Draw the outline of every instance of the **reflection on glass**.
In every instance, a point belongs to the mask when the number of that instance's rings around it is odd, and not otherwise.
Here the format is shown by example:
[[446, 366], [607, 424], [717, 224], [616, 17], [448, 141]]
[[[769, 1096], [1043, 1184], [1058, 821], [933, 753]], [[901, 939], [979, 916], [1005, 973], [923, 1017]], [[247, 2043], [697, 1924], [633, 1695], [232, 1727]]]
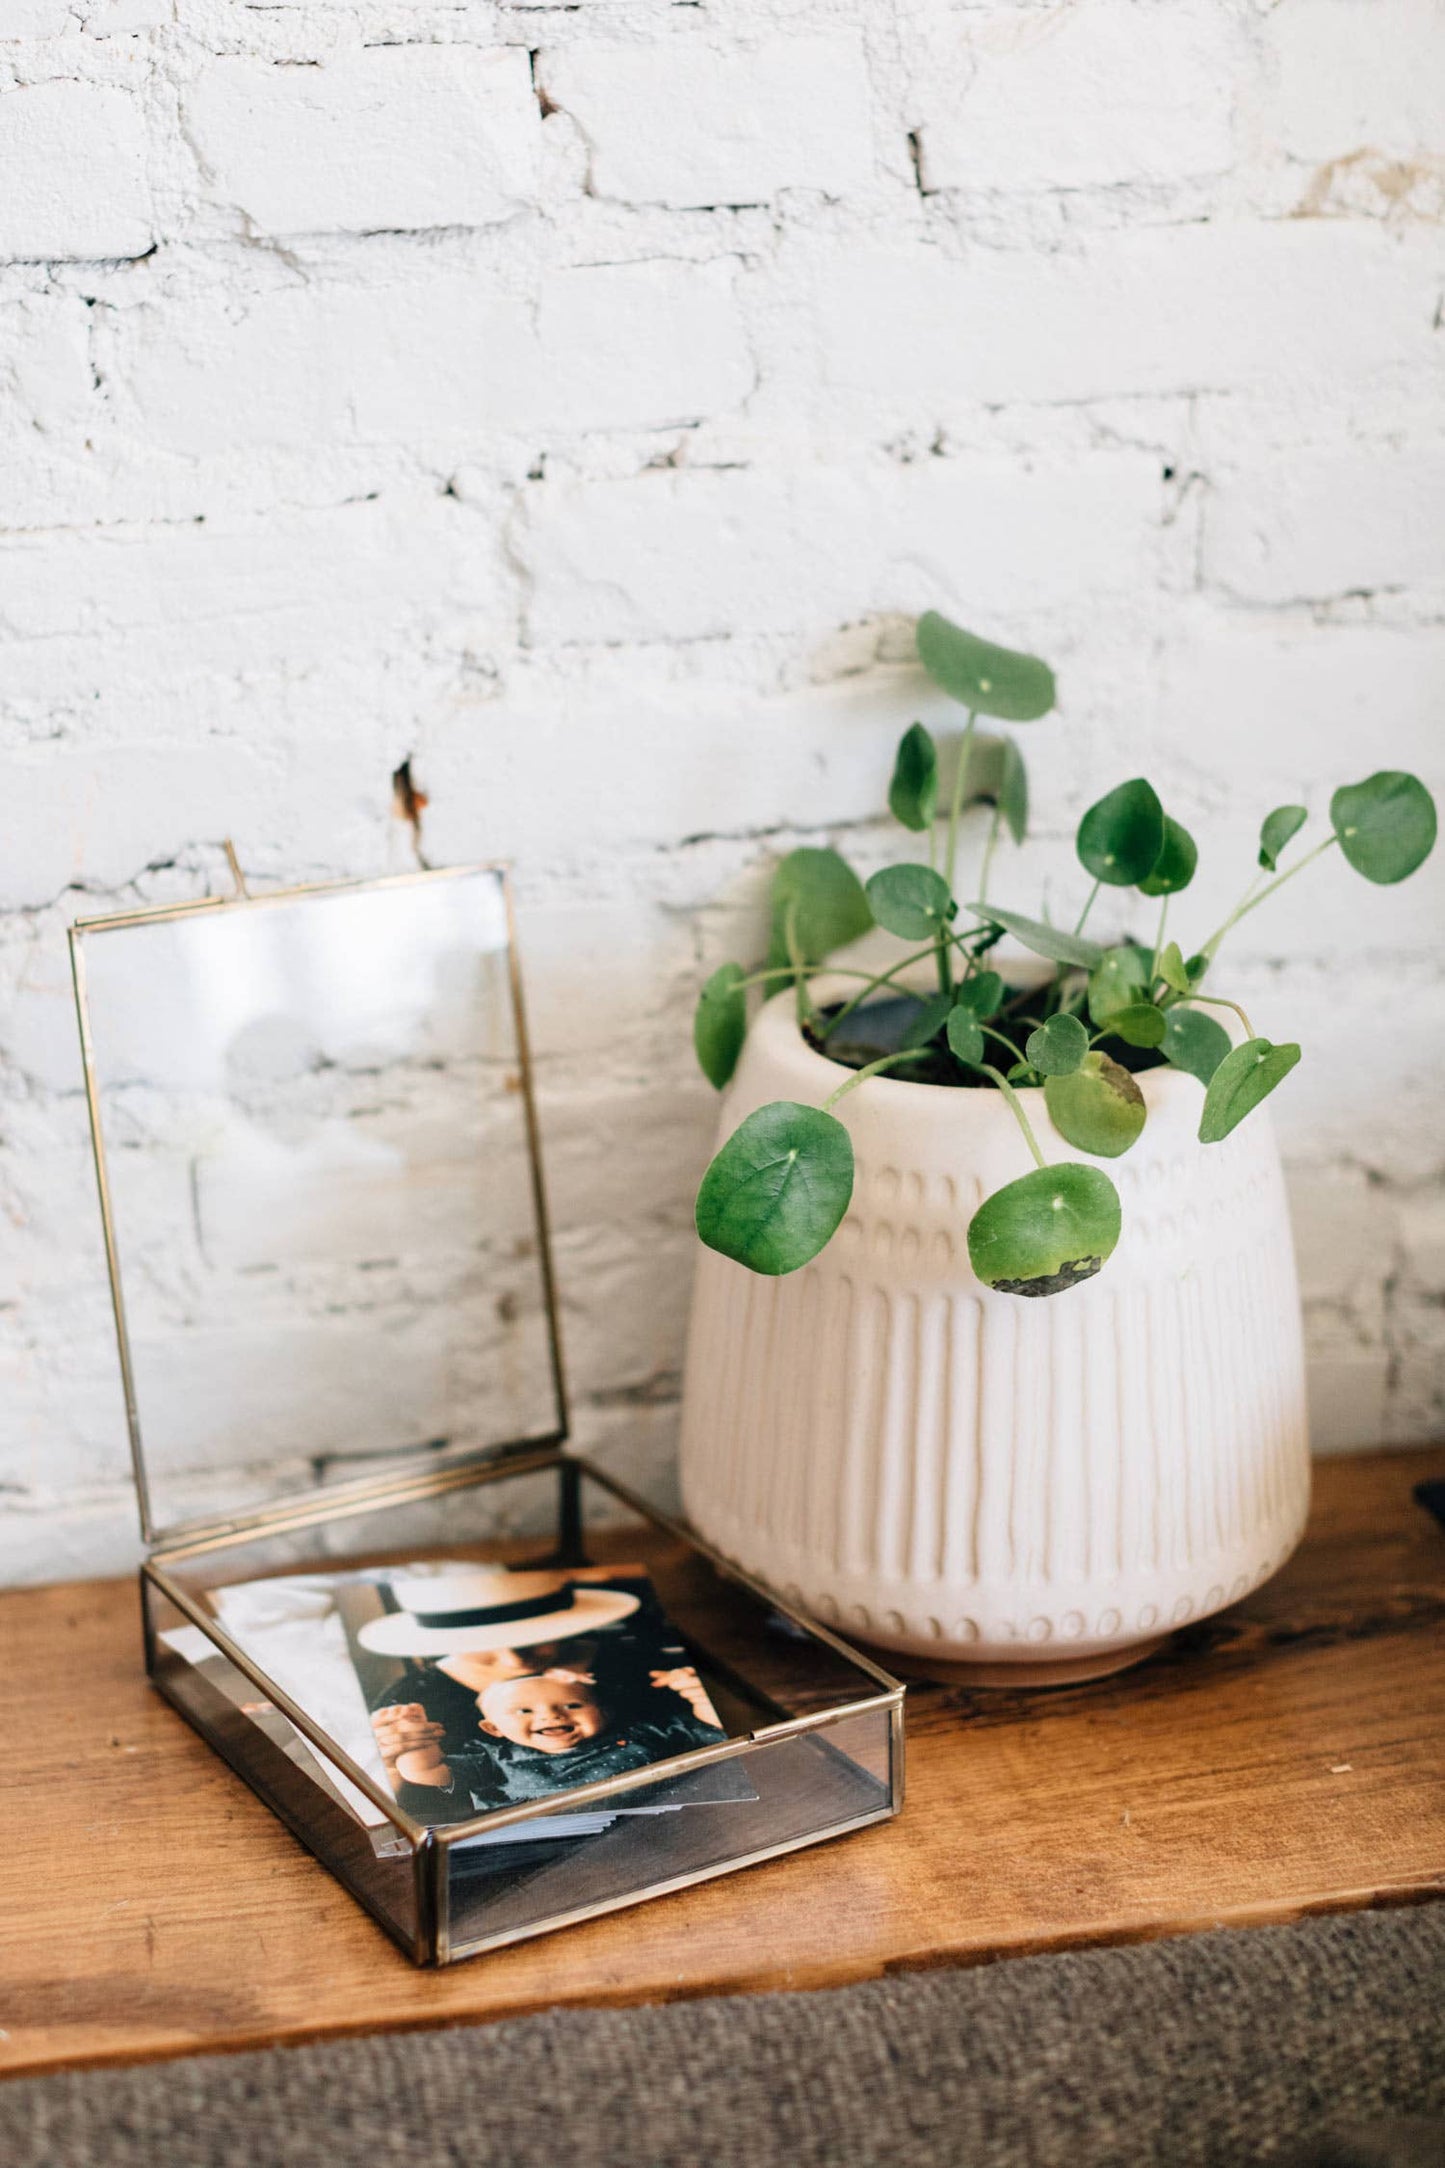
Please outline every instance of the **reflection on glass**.
[[558, 1424], [501, 876], [486, 872], [249, 904], [92, 932], [82, 937], [95, 1066], [152, 1519], [157, 1525], [240, 1509], [316, 1483], [383, 1472], [405, 1455], [437, 1456], [556, 1431]]

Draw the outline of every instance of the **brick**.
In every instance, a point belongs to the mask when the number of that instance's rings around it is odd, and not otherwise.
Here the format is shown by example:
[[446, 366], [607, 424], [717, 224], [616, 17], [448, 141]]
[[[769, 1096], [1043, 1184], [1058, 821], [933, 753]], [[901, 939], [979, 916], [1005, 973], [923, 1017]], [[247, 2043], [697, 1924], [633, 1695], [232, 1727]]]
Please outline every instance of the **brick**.
[[490, 225], [526, 207], [537, 182], [540, 118], [524, 50], [419, 45], [373, 47], [314, 65], [281, 67], [245, 57], [218, 59], [186, 95], [187, 122], [218, 199], [235, 205], [258, 231], [273, 234]]
[[1233, 85], [1240, 58], [1240, 27], [1225, 8], [1190, 4], [1142, 8], [1128, 0], [1077, 0], [1074, 6], [1042, 10], [1002, 9], [961, 14], [955, 43], [922, 87], [919, 133], [922, 186], [930, 190], [1074, 189], [1137, 182], [1158, 183], [1223, 172], [1232, 162]]
[[784, 189], [806, 189], [840, 197], [870, 187], [874, 170], [869, 87], [857, 38], [840, 35], [780, 36], [737, 50], [691, 35], [673, 34], [639, 45], [578, 44], [541, 53], [537, 79], [549, 103], [573, 118], [588, 148], [590, 193], [623, 202], [688, 209], [770, 203]]
[[1259, 126], [1293, 158], [1312, 161], [1331, 161], [1365, 150], [1407, 156], [1436, 147], [1445, 88], [1445, 16], [1433, 0], [1290, 0], [1290, 5], [1269, 10], [1261, 28], [1276, 85], [1272, 96], [1258, 91]]
[[829, 628], [873, 609], [909, 609], [966, 596], [973, 615], [1077, 599], [1145, 578], [1158, 513], [1154, 463], [1117, 454], [1026, 474], [1013, 461], [972, 459], [849, 472], [820, 469], [648, 474], [641, 479], [538, 492], [524, 551], [534, 579], [529, 625], [538, 640], [684, 639]]
[[[1326, 221], [1284, 221], [1269, 225], [1236, 221], [1093, 234], [1072, 249], [973, 248], [961, 260], [930, 246], [854, 249], [830, 263], [813, 284], [811, 351], [827, 385], [896, 407], [913, 400], [944, 416], [981, 401], [993, 405], [1268, 388], [1277, 414], [1286, 414], [1307, 388], [1369, 381], [1381, 369], [1434, 365], [1438, 256], [1433, 239]], [[800, 268], [793, 283], [807, 291], [807, 273]]]
[[79, 297], [36, 294], [19, 299], [0, 309], [0, 379], [5, 395], [0, 407], [0, 428], [12, 431], [17, 453], [29, 436], [52, 437], [94, 420], [94, 388], [89, 356], [89, 313]]
[[128, 258], [145, 254], [157, 236], [147, 170], [147, 132], [139, 101], [121, 89], [63, 79], [0, 91], [0, 257], [33, 260]]
[[735, 266], [729, 262], [696, 264], [643, 263], [576, 268], [545, 279], [537, 317], [542, 377], [536, 420], [554, 428], [649, 428], [681, 423], [731, 408], [746, 397], [756, 378], [735, 295]]
[[647, 262], [548, 273], [536, 304], [470, 276], [447, 274], [369, 290], [335, 285], [262, 292], [238, 301], [218, 295], [127, 310], [116, 336], [113, 367], [147, 442], [187, 457], [383, 443], [434, 448], [452, 460], [511, 431], [575, 434], [601, 429], [664, 427], [703, 418], [744, 399], [755, 378], [734, 295], [732, 265]]
[[1255, 463], [1242, 473], [1212, 477], [1204, 518], [1202, 565], [1205, 579], [1251, 601], [1275, 603], [1440, 583], [1445, 573], [1440, 537], [1445, 520], [1445, 448], [1425, 446], [1405, 450], [1352, 448], [1333, 452], [1301, 451]]

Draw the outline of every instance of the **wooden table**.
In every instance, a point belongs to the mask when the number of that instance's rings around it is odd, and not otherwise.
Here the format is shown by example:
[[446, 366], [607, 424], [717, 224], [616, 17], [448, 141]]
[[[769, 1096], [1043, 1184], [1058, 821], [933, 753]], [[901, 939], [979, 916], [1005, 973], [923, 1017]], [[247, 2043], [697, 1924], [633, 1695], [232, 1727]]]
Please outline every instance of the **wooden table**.
[[1441, 1451], [1323, 1462], [1308, 1539], [1289, 1568], [1242, 1605], [1183, 1635], [1150, 1663], [1108, 1682], [1048, 1693], [910, 1689], [908, 1804], [897, 1822], [439, 1973], [419, 1973], [143, 1681], [133, 1583], [73, 1584], [0, 1597], [4, 1930], [0, 1945], [0, 2071], [26, 2071], [507, 2016], [557, 2004], [611, 2004], [724, 1992], [825, 1987], [884, 1973], [1445, 1894], [1445, 1533], [1410, 1497], [1412, 1483], [1445, 1470]]

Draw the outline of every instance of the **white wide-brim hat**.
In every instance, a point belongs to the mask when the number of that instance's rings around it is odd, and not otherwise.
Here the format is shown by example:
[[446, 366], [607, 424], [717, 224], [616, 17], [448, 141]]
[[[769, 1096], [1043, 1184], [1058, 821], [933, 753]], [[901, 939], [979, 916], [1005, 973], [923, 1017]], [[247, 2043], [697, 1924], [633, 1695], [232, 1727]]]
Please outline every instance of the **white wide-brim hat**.
[[398, 1579], [390, 1585], [399, 1610], [361, 1625], [357, 1639], [373, 1653], [397, 1656], [424, 1656], [523, 1648], [594, 1631], [617, 1622], [639, 1609], [639, 1598], [618, 1589], [575, 1584], [558, 1571], [514, 1571], [503, 1568], [466, 1568], [431, 1577]]

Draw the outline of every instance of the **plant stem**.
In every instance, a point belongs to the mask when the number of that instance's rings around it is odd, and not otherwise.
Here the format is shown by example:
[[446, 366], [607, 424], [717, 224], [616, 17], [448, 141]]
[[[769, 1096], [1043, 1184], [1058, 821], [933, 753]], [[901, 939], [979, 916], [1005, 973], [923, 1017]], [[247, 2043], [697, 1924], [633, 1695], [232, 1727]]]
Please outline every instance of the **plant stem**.
[[[886, 971], [868, 978], [855, 996], [851, 998], [827, 1024], [821, 1036], [826, 1037], [854, 1011], [866, 998], [869, 992], [882, 985], [891, 983], [900, 973], [935, 953], [937, 944], [931, 942], [928, 946], [918, 950], [900, 960]], [[963, 937], [950, 935], [949, 940], [961, 946]]]
[[1001, 818], [1001, 807], [996, 803], [994, 809], [980, 870], [978, 888], [978, 901], [982, 904], [986, 899], [992, 858], [999, 834]]
[[1150, 970], [1149, 986], [1151, 993], [1159, 968], [1159, 959], [1163, 949], [1170, 897], [1166, 892], [1161, 901], [1160, 915]]
[[1252, 893], [1258, 880], [1252, 881], [1242, 901], [1205, 944], [1202, 953], [1211, 961], [1223, 939], [1242, 918], [1265, 901], [1289, 880], [1333, 846], [1339, 839], [1331, 834], [1284, 873], [1280, 874], [1256, 894]]
[[942, 926], [936, 944], [936, 958], [940, 992], [951, 998], [953, 991], [953, 983], [950, 951], [951, 937]]
[[1096, 879], [1087, 899], [1074, 930], [1076, 935], [1081, 933], [1102, 885], [1101, 881]]
[[1192, 991], [1186, 999], [1190, 1002], [1200, 1002], [1208, 1005], [1223, 1006], [1230, 1008], [1239, 1016], [1250, 1039], [1257, 1037], [1251, 1022], [1241, 1005], [1224, 997], [1205, 996], [1197, 991]]
[[1034, 1160], [1039, 1168], [1044, 1168], [1047, 1164], [1041, 1151], [1028, 1117], [1016, 1092], [997, 1068], [989, 1064], [980, 1065], [993, 1080], [1006, 1099], [1019, 1124]]
[[830, 1109], [845, 1095], [867, 1079], [900, 1063], [922, 1059], [931, 1050], [924, 1048], [918, 1048], [881, 1057], [855, 1072], [826, 1099], [823, 1111]]
[[810, 1021], [814, 1013], [808, 981], [808, 968], [803, 957], [797, 933], [798, 906], [795, 900], [788, 908], [784, 920], [785, 941], [795, 985], [797, 1018], [800, 1024]]
[[945, 852], [944, 877], [952, 894], [954, 880], [958, 828], [962, 807], [971, 745], [977, 718], [976, 711], [970, 711], [960, 745], [950, 804]]
[[1016, 1062], [1024, 1058], [1017, 1046], [1000, 1031], [986, 1023], [981, 1023], [979, 1027], [983, 1034], [996, 1040], [1006, 1048]]

